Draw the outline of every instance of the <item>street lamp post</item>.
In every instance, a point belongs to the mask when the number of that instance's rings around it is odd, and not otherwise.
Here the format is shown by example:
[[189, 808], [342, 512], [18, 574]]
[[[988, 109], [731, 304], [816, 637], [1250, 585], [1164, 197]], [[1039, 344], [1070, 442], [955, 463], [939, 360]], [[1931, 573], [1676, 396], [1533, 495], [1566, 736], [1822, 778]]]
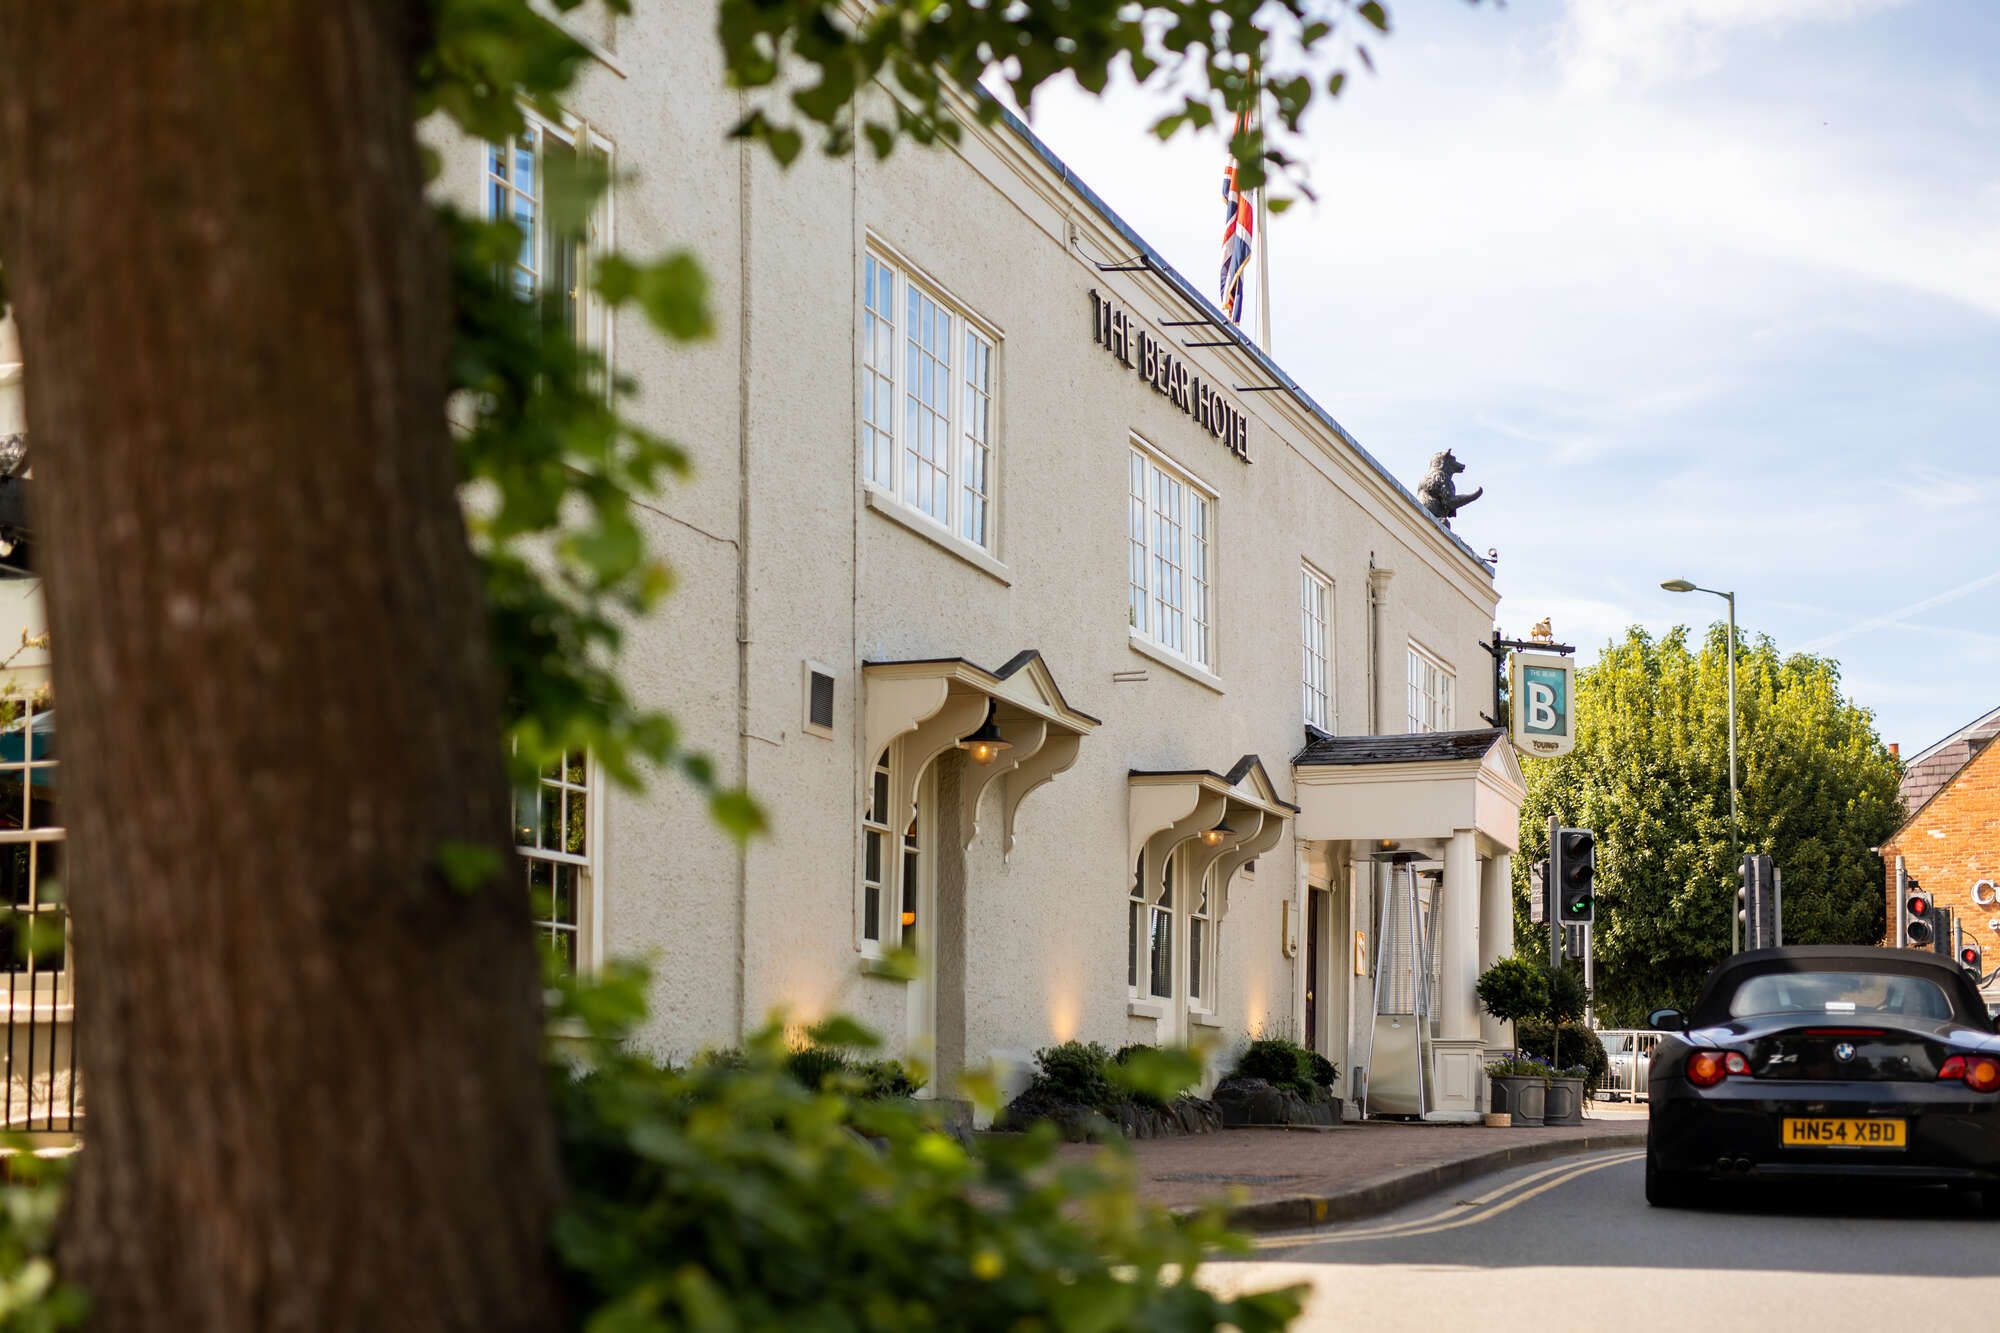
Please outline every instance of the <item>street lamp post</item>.
[[[1685, 579], [1671, 579], [1660, 584], [1663, 589], [1677, 593], [1703, 592], [1723, 598], [1727, 604], [1728, 626], [1727, 652], [1729, 785], [1730, 789], [1730, 826], [1733, 858], [1741, 859], [1741, 847], [1738, 805], [1736, 666], [1736, 621], [1734, 593], [1700, 587]], [[1732, 953], [1741, 949], [1740, 923], [1732, 910]]]

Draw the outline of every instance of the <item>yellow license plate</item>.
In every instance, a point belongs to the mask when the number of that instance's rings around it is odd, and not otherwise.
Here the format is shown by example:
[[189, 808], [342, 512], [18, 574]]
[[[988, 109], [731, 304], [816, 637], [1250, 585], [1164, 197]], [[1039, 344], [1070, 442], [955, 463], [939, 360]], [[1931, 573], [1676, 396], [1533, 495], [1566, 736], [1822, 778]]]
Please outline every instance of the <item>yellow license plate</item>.
[[1782, 1125], [1782, 1144], [1788, 1147], [1858, 1148], [1902, 1148], [1907, 1146], [1906, 1121], [1894, 1119], [1785, 1118]]

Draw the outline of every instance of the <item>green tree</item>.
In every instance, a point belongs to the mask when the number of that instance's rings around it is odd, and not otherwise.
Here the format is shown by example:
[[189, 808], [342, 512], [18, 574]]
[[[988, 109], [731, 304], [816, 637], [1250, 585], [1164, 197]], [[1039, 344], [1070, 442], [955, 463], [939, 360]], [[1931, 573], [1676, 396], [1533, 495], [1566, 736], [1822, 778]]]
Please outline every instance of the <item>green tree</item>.
[[[666, 574], [642, 549], [631, 502], [685, 466], [682, 451], [631, 426], [615, 405], [634, 389], [555, 336], [555, 317], [499, 300], [487, 279], [518, 239], [428, 203], [417, 122], [434, 114], [489, 139], [518, 128], [524, 101], [553, 114], [587, 51], [525, 0], [105, 0], [89, 5], [0, 0], [0, 251], [26, 354], [56, 691], [64, 700], [65, 803], [91, 1134], [65, 1227], [64, 1269], [90, 1292], [95, 1328], [547, 1328], [564, 1322], [565, 1291], [547, 1241], [565, 1186], [540, 1060], [542, 1013], [524, 898], [507, 866], [507, 773], [589, 745], [627, 782], [647, 764], [681, 773], [739, 837], [757, 829], [757, 809], [617, 683], [618, 625], [664, 593]], [[855, 121], [873, 151], [945, 137], [995, 68], [1022, 103], [1064, 70], [1095, 92], [1120, 68], [1183, 99], [1158, 132], [1214, 125], [1263, 86], [1282, 134], [1346, 78], [1337, 58], [1389, 24], [1380, 0], [1025, 0], [1005, 5], [883, 0], [860, 11], [832, 0], [717, 0], [728, 78], [749, 100], [742, 133], [789, 160], [809, 127], [842, 152]], [[602, 261], [590, 281], [607, 302], [636, 304], [671, 342], [703, 337], [710, 324], [699, 264], [682, 253]], [[1257, 128], [1236, 145], [1248, 181], [1291, 160]], [[551, 180], [553, 219], [603, 186]], [[494, 502], [469, 519], [460, 505], [468, 481]], [[457, 434], [446, 423], [453, 394], [475, 415]]]
[[[1577, 677], [1578, 744], [1571, 755], [1527, 764], [1528, 795], [1522, 811], [1523, 845], [1515, 863], [1517, 934], [1530, 938], [1527, 905], [1528, 866], [1547, 854], [1547, 816], [1598, 832], [1594, 1011], [1608, 1025], [1636, 1025], [1651, 1007], [1691, 1004], [1707, 972], [1729, 952], [1738, 878], [1729, 825], [1726, 631], [1718, 624], [1697, 644], [1684, 626], [1656, 639], [1636, 627]], [[1771, 853], [1784, 876], [1784, 932], [1787, 943], [1871, 943], [1881, 937], [1883, 911], [1879, 860], [1871, 852], [1900, 822], [1899, 765], [1875, 733], [1872, 714], [1844, 698], [1835, 661], [1807, 654], [1782, 655], [1767, 635], [1737, 644], [1741, 849]]]
[[1544, 1016], [1548, 1006], [1548, 981], [1543, 967], [1526, 957], [1516, 956], [1499, 960], [1478, 978], [1475, 988], [1478, 999], [1487, 1012], [1514, 1026], [1515, 1046], [1519, 1050], [1519, 1020]]

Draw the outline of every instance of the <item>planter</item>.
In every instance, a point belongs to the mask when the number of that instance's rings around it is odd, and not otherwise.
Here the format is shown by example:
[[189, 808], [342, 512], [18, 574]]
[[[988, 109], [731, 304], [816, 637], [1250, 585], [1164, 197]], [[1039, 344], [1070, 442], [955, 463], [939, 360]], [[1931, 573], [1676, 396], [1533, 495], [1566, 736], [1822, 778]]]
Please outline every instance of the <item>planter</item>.
[[1530, 1075], [1496, 1075], [1491, 1075], [1491, 1110], [1511, 1116], [1511, 1125], [1530, 1127], [1543, 1126], [1548, 1082], [1541, 1077]]
[[1582, 1113], [1584, 1078], [1557, 1078], [1550, 1080], [1545, 1102], [1544, 1123], [1551, 1126], [1582, 1126], [1584, 1122]]

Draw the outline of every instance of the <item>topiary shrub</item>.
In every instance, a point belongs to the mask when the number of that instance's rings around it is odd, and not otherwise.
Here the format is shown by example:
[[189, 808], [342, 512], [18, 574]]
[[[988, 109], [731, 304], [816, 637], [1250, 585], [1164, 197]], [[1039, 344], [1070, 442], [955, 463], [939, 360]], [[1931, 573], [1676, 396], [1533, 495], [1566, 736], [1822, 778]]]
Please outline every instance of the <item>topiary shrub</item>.
[[1035, 1056], [1037, 1072], [1030, 1084], [1030, 1089], [1044, 1095], [1084, 1106], [1101, 1113], [1113, 1112], [1119, 1096], [1108, 1071], [1111, 1060], [1109, 1052], [1099, 1043], [1071, 1041], [1038, 1050]]
[[847, 1055], [836, 1049], [814, 1045], [806, 1045], [789, 1051], [782, 1062], [785, 1072], [810, 1091], [819, 1091], [831, 1080], [852, 1074], [853, 1062]]
[[1516, 1048], [1520, 1045], [1519, 1022], [1546, 1017], [1549, 1004], [1548, 970], [1545, 964], [1517, 956], [1501, 959], [1479, 976], [1475, 985], [1476, 996], [1489, 1014], [1513, 1025]]
[[1229, 1076], [1233, 1079], [1254, 1078], [1293, 1092], [1307, 1101], [1322, 1100], [1337, 1078], [1337, 1067], [1323, 1057], [1287, 1038], [1263, 1037], [1252, 1040], [1239, 1056]]
[[810, 1091], [840, 1091], [867, 1098], [913, 1097], [923, 1084], [896, 1060], [861, 1060], [842, 1048], [809, 1042], [789, 1051], [784, 1060], [785, 1072]]
[[1099, 1043], [1070, 1041], [1036, 1052], [1037, 1071], [1026, 1089], [1006, 1107], [995, 1127], [1015, 1131], [1036, 1123], [1050, 1123], [1071, 1139], [1206, 1132], [1221, 1126], [1221, 1113], [1212, 1103], [1187, 1095], [1186, 1089], [1200, 1079], [1204, 1067], [1200, 1056], [1189, 1048], [1130, 1043], [1111, 1056]]
[[1518, 1025], [1518, 1040], [1524, 1053], [1547, 1061], [1558, 1070], [1580, 1068], [1584, 1071], [1586, 1097], [1595, 1096], [1609, 1073], [1609, 1056], [1596, 1032], [1580, 1022], [1563, 1023], [1558, 1030], [1546, 1022], [1524, 1022]]

